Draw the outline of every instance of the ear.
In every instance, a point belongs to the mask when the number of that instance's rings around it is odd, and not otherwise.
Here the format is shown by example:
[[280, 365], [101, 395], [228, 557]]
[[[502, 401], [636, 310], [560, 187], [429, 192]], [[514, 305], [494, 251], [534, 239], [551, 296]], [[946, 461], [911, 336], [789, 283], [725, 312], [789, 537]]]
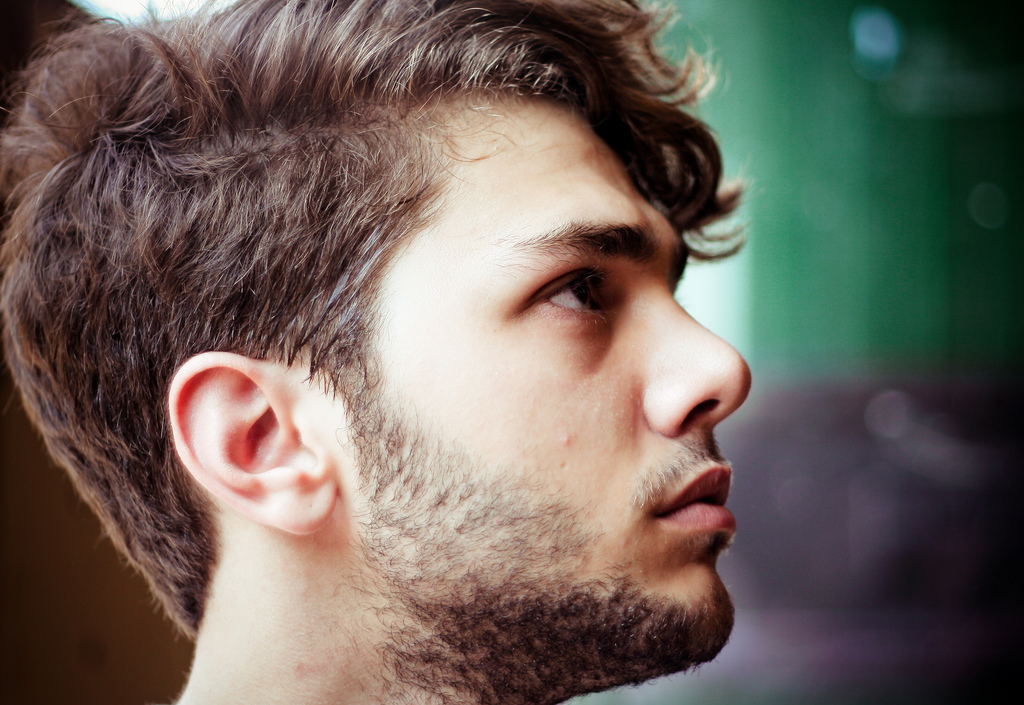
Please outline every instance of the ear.
[[308, 534], [317, 530], [329, 520], [338, 499], [339, 481], [331, 446], [324, 441], [323, 426], [332, 419], [330, 402], [302, 370], [278, 363], [259, 361], [229, 352], [206, 352], [190, 358], [176, 371], [170, 387], [169, 407], [173, 438], [179, 458], [197, 482], [222, 502], [253, 521], [294, 534]]

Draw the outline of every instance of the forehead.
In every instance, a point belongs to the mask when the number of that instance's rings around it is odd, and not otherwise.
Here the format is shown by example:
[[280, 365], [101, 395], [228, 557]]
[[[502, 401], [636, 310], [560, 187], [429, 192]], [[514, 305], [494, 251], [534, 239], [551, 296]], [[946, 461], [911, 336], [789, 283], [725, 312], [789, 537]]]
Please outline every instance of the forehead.
[[450, 164], [449, 174], [456, 184], [470, 182], [483, 186], [490, 177], [502, 174], [513, 164], [522, 171], [540, 175], [552, 170], [590, 168], [611, 179], [619, 189], [633, 191], [632, 184], [619, 158], [594, 132], [589, 124], [564, 105], [543, 99], [506, 100], [495, 104], [460, 107], [452, 111], [448, 120], [448, 138], [442, 149]]
[[444, 191], [430, 225], [407, 245], [413, 250], [428, 249], [463, 254], [468, 250], [490, 250], [493, 257], [515, 255], [522, 245], [573, 223], [637, 227], [670, 241], [669, 248], [678, 249], [678, 239], [662, 216], [639, 194], [620, 159], [586, 123], [564, 106], [544, 100], [524, 100], [485, 106], [459, 107], [447, 116], [448, 136], [442, 147], [447, 169]]
[[465, 109], [452, 117], [453, 129], [443, 148], [449, 172], [439, 215], [443, 220], [476, 224], [477, 235], [502, 233], [507, 238], [538, 233], [555, 220], [618, 220], [645, 221], [651, 216], [621, 161], [585, 121], [557, 103], [545, 100], [520, 100], [483, 108]]

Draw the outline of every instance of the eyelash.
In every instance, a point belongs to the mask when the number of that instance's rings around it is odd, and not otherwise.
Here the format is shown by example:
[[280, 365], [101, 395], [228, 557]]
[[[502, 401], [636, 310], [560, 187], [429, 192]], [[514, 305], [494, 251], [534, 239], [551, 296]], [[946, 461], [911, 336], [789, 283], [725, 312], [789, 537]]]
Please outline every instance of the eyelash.
[[605, 274], [594, 269], [586, 269], [579, 272], [555, 291], [550, 298], [552, 301], [563, 292], [570, 292], [583, 306], [579, 308], [554, 304], [564, 308], [585, 313], [602, 313], [602, 306], [600, 300], [600, 295], [605, 283]]

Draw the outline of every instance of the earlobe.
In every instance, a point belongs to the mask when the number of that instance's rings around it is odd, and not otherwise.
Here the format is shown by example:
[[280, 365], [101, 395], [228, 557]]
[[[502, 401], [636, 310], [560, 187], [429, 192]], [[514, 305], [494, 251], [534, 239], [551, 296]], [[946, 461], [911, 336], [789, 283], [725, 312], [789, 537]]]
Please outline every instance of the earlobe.
[[317, 430], [310, 425], [320, 417], [305, 407], [324, 401], [319, 391], [310, 385], [301, 372], [282, 364], [255, 360], [231, 353], [207, 352], [188, 359], [175, 374], [169, 392], [169, 409], [175, 447], [184, 466], [197, 481], [218, 500], [253, 521], [294, 534], [314, 533], [327, 522], [335, 508], [339, 489], [337, 471], [330, 448], [318, 442]]

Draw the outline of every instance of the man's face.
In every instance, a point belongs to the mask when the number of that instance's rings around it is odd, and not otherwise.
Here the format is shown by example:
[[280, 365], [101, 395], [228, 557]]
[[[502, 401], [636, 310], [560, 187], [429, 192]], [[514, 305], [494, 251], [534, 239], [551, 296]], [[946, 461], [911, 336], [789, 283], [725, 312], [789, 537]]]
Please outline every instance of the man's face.
[[[432, 679], [492, 694], [492, 700], [534, 702], [660, 675], [714, 657], [731, 628], [731, 606], [715, 569], [716, 557], [734, 533], [733, 516], [722, 507], [731, 473], [714, 446], [711, 429], [744, 401], [750, 380], [746, 364], [732, 348], [695, 323], [672, 298], [683, 265], [679, 240], [666, 220], [637, 193], [619, 159], [584, 123], [556, 106], [526, 101], [470, 114], [447, 148], [453, 157], [448, 190], [431, 225], [399, 252], [384, 278], [374, 361], [381, 380], [352, 416], [363, 481], [358, 515], [364, 523], [368, 553], [395, 599], [416, 624], [397, 619], [392, 657], [411, 680], [426, 684]], [[547, 676], [536, 677], [537, 662], [547, 663]]]

